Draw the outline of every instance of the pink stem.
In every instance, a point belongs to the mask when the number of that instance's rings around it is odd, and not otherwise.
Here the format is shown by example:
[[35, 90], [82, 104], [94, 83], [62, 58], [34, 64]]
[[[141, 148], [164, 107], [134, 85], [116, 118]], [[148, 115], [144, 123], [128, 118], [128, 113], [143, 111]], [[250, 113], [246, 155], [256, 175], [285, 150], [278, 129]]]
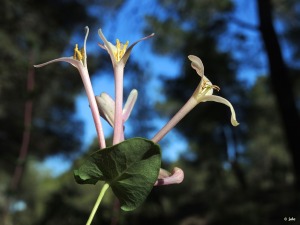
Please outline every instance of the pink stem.
[[152, 139], [152, 141], [156, 143], [160, 141], [178, 122], [198, 104], [196, 99], [193, 97], [191, 97], [186, 103], [173, 117]]
[[104, 134], [102, 126], [100, 119], [100, 115], [99, 111], [94, 94], [92, 86], [87, 69], [88, 68], [82, 67], [80, 67], [78, 68], [81, 75], [81, 76], [88, 99], [92, 114], [97, 133], [98, 140], [100, 147], [101, 148], [105, 148], [106, 146]]
[[124, 67], [118, 65], [114, 67], [115, 83], [115, 99], [116, 97], [115, 106], [114, 125], [114, 130], [113, 143], [114, 145], [124, 140], [123, 121], [122, 111], [123, 99], [123, 81]]

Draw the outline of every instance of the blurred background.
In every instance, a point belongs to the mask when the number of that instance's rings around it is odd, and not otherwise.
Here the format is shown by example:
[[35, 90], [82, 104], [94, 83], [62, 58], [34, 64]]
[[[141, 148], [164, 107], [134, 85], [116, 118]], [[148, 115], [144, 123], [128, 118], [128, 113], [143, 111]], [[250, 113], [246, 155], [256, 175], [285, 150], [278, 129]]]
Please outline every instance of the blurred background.
[[[294, 225], [300, 222], [300, 121], [299, 117], [300, 53], [300, 0], [264, 0], [191, 0], [187, 1], [159, 0], [145, 1], [123, 0], [110, 1], [85, 0], [43, 0], [2, 0], [0, 11], [0, 169], [0, 225], [36, 225], [85, 224], [102, 184], [81, 186], [75, 183], [72, 170], [79, 166], [87, 155], [98, 148], [95, 138], [96, 134], [88, 105], [78, 71], [70, 65], [59, 63], [36, 70], [32, 65], [63, 56], [71, 56], [76, 43], [83, 46], [84, 28], [87, 24], [91, 28], [87, 46], [89, 70], [96, 95], [104, 91], [114, 96], [113, 77], [110, 59], [105, 51], [96, 45], [101, 41], [97, 34], [97, 29], [102, 28], [108, 40], [114, 43], [116, 38], [132, 42], [155, 31], [154, 38], [140, 43], [134, 48], [125, 70], [125, 98], [133, 87], [139, 90], [139, 97], [132, 116], [126, 125], [126, 137], [142, 136], [150, 139], [177, 111], [192, 94], [200, 81], [199, 77], [191, 67], [187, 55], [192, 54], [199, 56], [204, 63], [206, 76], [222, 90], [217, 94], [226, 98], [234, 105], [240, 125], [236, 128], [230, 125], [230, 110], [224, 105], [211, 103], [200, 103], [161, 143], [164, 168], [171, 170], [175, 165], [185, 170], [185, 179], [181, 185], [155, 187], [145, 203], [133, 212], [119, 211], [118, 202], [111, 191], [107, 193], [97, 213], [93, 224], [122, 225], [148, 224], [203, 225], [228, 224], [232, 225], [285, 224], [285, 220], [292, 220]], [[105, 124], [105, 134], [110, 144], [111, 128]]]

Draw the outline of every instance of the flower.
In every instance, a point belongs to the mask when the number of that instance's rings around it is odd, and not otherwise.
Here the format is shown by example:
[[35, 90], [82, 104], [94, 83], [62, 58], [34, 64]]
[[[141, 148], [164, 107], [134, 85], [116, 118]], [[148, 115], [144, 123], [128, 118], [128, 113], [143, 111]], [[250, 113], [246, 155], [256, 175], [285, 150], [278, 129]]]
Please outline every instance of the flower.
[[79, 72], [84, 85], [84, 86], [89, 102], [97, 133], [99, 144], [101, 148], [105, 148], [106, 147], [104, 135], [101, 122], [99, 116], [99, 112], [96, 101], [94, 96], [94, 92], [92, 87], [91, 82], [88, 71], [87, 66], [86, 43], [89, 32], [89, 28], [85, 27], [86, 32], [84, 40], [83, 48], [79, 49], [78, 48], [78, 44], [75, 45], [74, 52], [73, 56], [69, 57], [63, 57], [52, 60], [41, 64], [35, 65], [33, 66], [37, 68], [42, 67], [55, 62], [67, 62], [77, 68]]
[[191, 97], [185, 104], [172, 118], [151, 140], [156, 143], [160, 141], [173, 127], [197, 105], [202, 102], [211, 101], [222, 103], [226, 105], [230, 108], [231, 112], [231, 124], [234, 126], [240, 125], [239, 124], [236, 119], [235, 111], [233, 107], [229, 101], [219, 96], [213, 95], [213, 91], [214, 89], [218, 91], [221, 89], [217, 86], [212, 84], [210, 80], [204, 75], [204, 67], [202, 61], [198, 57], [193, 55], [189, 55], [188, 58], [192, 61], [191, 65], [193, 69], [195, 69], [198, 75], [202, 78], [199, 84]]
[[[231, 112], [231, 122], [233, 126], [237, 126], [239, 123], [237, 122], [235, 112], [233, 107], [230, 102], [222, 97], [213, 95], [213, 91], [214, 89], [218, 91], [221, 89], [217, 86], [212, 84], [210, 80], [204, 75], [204, 67], [202, 62], [199, 57], [192, 55], [187, 56], [191, 61], [192, 68], [196, 70], [197, 74], [202, 78], [199, 84], [191, 97], [185, 104], [173, 117], [151, 140], [156, 143], [160, 141], [178, 122], [198, 104], [202, 102], [211, 101], [222, 103], [226, 105], [230, 108]], [[164, 185], [177, 184], [182, 182], [184, 178], [184, 172], [179, 168], [175, 167], [171, 173], [161, 168], [159, 172], [158, 178], [154, 185], [155, 186]]]
[[87, 27], [85, 27], [86, 31], [83, 48], [79, 49], [78, 48], [78, 44], [75, 45], [74, 51], [74, 55], [70, 57], [63, 57], [52, 60], [42, 64], [34, 65], [34, 67], [38, 68], [56, 62], [67, 62], [69, 63], [78, 69], [79, 71], [80, 72], [86, 69], [87, 69], [87, 65], [86, 46], [86, 42], [89, 32], [89, 28]]
[[124, 67], [127, 61], [134, 46], [138, 43], [154, 36], [154, 33], [150, 34], [150, 35], [140, 39], [132, 44], [131, 46], [128, 47], [129, 41], [128, 43], [128, 41], [124, 44], [119, 41], [119, 39], [116, 40], [116, 45], [114, 45], [106, 39], [101, 29], [100, 30], [99, 28], [98, 33], [100, 37], [104, 43], [104, 45], [100, 44], [98, 44], [100, 47], [108, 51], [108, 52], [110, 56], [114, 67], [118, 65], [122, 65]]
[[116, 45], [111, 44], [105, 37], [100, 28], [98, 33], [104, 44], [98, 44], [101, 48], [105, 49], [109, 53], [112, 63], [114, 72], [115, 82], [115, 102], [114, 119], [113, 117], [114, 123], [113, 128], [114, 126], [113, 145], [118, 143], [124, 138], [123, 131], [123, 122], [124, 124], [122, 108], [123, 102], [123, 82], [124, 68], [132, 50], [135, 45], [141, 41], [149, 38], [155, 35], [154, 33], [135, 42], [131, 46], [127, 47], [129, 43], [128, 40], [124, 45], [117, 38]]
[[235, 111], [231, 103], [227, 100], [226, 99], [219, 96], [213, 95], [213, 91], [214, 89], [218, 91], [221, 89], [217, 86], [212, 84], [210, 80], [204, 75], [204, 67], [202, 61], [198, 57], [193, 55], [189, 55], [188, 57], [192, 63], [191, 64], [192, 68], [196, 70], [197, 74], [202, 78], [200, 83], [195, 91], [192, 96], [197, 102], [197, 103], [209, 101], [212, 101], [224, 104], [228, 106], [230, 108], [231, 112], [231, 122], [233, 126], [238, 126], [239, 124], [236, 119], [236, 116]]
[[175, 167], [171, 173], [161, 168], [160, 169], [158, 178], [154, 185], [154, 186], [169, 185], [174, 184], [178, 184], [182, 182], [184, 178], [184, 174], [183, 170], [177, 167]]

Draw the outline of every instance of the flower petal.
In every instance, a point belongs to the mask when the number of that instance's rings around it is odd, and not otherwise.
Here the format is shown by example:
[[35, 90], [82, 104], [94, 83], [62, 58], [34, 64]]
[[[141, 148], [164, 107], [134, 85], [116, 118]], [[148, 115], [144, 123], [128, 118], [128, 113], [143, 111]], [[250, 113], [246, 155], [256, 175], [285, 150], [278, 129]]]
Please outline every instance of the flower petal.
[[191, 67], [196, 70], [197, 74], [201, 76], [202, 78], [204, 75], [204, 66], [200, 58], [196, 56], [192, 55], [189, 55], [188, 57], [190, 60], [191, 62], [192, 60]]
[[199, 104], [202, 100], [203, 96], [210, 95], [214, 94], [213, 93], [213, 89], [212, 86], [213, 86], [210, 80], [204, 75], [203, 76], [199, 84], [193, 94], [193, 96], [197, 101]]
[[117, 62], [114, 56], [113, 52], [113, 48], [114, 46], [108, 41], [107, 40], [104, 35], [101, 29], [100, 30], [99, 28], [98, 33], [101, 39], [104, 43], [104, 46], [100, 44], [99, 45], [100, 47], [105, 48], [108, 52], [110, 56], [113, 63], [114, 66], [115, 64], [116, 66]]
[[168, 171], [162, 168], [160, 168], [159, 175], [158, 174], [158, 179], [163, 179], [168, 177], [171, 176], [171, 173]]
[[137, 100], [138, 92], [136, 89], [133, 89], [130, 93], [125, 104], [125, 105], [123, 109], [123, 122], [127, 121], [127, 119], [128, 119], [135, 104], [136, 100]]
[[125, 65], [127, 61], [134, 46], [138, 43], [142, 41], [150, 38], [154, 36], [155, 34], [154, 33], [150, 34], [150, 35], [140, 39], [132, 44], [126, 51], [121, 60], [119, 61], [122, 62], [124, 66], [125, 66]]
[[201, 98], [201, 102], [212, 101], [224, 104], [228, 106], [230, 108], [231, 112], [231, 124], [234, 126], [238, 126], [239, 124], [236, 119], [236, 116], [235, 111], [231, 103], [226, 99], [222, 97], [213, 95], [206, 95]]
[[100, 114], [100, 116], [106, 120], [113, 128], [114, 124], [114, 119], [115, 107], [115, 103], [113, 99], [106, 93], [101, 93], [101, 95], [100, 96], [96, 96], [96, 100]]
[[119, 65], [123, 65], [124, 67], [130, 55], [131, 51], [135, 45], [141, 41], [142, 41], [154, 36], [154, 33], [146, 37], [142, 38], [139, 40], [135, 42], [127, 49], [122, 58], [120, 61], [117, 61], [114, 56], [113, 49], [114, 51], [115, 46], [108, 41], [107, 40], [104, 35], [101, 29], [100, 30], [99, 28], [98, 33], [100, 37], [104, 43], [104, 45], [98, 44], [101, 48], [103, 48], [107, 50], [111, 58], [113, 65], [114, 66]]
[[175, 167], [172, 172], [173, 173], [170, 173], [167, 171], [161, 168], [159, 174], [158, 179], [154, 185], [154, 186], [169, 185], [174, 184], [178, 184], [182, 182], [184, 178], [184, 174], [183, 170], [177, 167]]
[[74, 57], [60, 57], [62, 58], [58, 58], [41, 64], [40, 64], [35, 65], [33, 66], [37, 68], [45, 66], [52, 63], [59, 62], [67, 62], [69, 63], [78, 69], [83, 66], [82, 62], [73, 58]]
[[83, 44], [84, 54], [84, 59], [83, 63], [84, 61], [84, 66], [87, 67], [87, 56], [86, 51], [87, 47], [86, 49], [86, 43], [89, 32], [89, 28], [87, 25], [85, 28], [86, 32], [84, 40], [84, 46]]
[[80, 70], [84, 66], [86, 69], [87, 67], [87, 60], [86, 47], [86, 43], [89, 32], [89, 28], [86, 26], [85, 28], [86, 32], [84, 40], [84, 45], [83, 47], [84, 51], [84, 55], [83, 62], [79, 60], [75, 59], [72, 57], [63, 57], [48, 61], [48, 62], [36, 65], [33, 66], [37, 68], [42, 67], [55, 62], [67, 62], [74, 66], [75, 67]]

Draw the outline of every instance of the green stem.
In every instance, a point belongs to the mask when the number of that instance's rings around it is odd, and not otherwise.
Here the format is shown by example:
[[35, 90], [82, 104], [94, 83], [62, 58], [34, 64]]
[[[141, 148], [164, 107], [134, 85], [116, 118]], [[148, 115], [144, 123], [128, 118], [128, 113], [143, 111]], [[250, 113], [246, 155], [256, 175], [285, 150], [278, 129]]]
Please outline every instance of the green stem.
[[109, 187], [109, 184], [105, 183], [101, 190], [96, 202], [91, 213], [87, 222], [86, 225], [90, 225], [98, 208], [105, 193]]

